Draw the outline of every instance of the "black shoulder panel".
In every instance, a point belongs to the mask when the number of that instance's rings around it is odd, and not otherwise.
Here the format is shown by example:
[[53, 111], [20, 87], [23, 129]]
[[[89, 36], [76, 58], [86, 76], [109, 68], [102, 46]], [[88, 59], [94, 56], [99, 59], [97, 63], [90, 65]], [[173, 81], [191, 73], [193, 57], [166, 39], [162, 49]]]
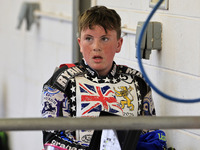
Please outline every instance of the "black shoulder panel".
[[134, 76], [135, 80], [138, 80], [141, 85], [139, 86], [142, 87], [147, 93], [150, 89], [143, 77], [140, 71], [137, 70], [123, 65], [118, 65], [119, 69], [120, 67], [120, 72], [124, 74], [128, 74], [129, 75]]
[[68, 83], [70, 80], [71, 79], [84, 73], [84, 70], [82, 66], [77, 65], [69, 68], [68, 66], [64, 66], [58, 69], [53, 75], [48, 82], [44, 84], [47, 85], [48, 85], [58, 89], [62, 91], [63, 93], [66, 90]]

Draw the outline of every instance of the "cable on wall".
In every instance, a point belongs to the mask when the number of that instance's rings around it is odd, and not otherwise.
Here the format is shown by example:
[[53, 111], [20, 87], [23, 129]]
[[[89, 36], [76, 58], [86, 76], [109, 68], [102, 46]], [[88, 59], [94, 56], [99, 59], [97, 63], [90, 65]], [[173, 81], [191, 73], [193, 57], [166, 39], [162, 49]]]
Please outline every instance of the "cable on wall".
[[175, 102], [184, 103], [193, 103], [200, 102], [200, 98], [194, 99], [184, 99], [173, 97], [159, 90], [150, 80], [145, 72], [144, 68], [142, 64], [141, 55], [141, 51], [140, 51], [142, 39], [145, 31], [149, 22], [152, 17], [163, 1], [164, 0], [159, 0], [159, 2], [158, 2], [150, 13], [145, 22], [144, 23], [142, 28], [138, 39], [137, 54], [138, 61], [139, 67], [141, 71], [141, 73], [142, 73], [145, 80], [154, 91], [158, 94], [165, 98]]

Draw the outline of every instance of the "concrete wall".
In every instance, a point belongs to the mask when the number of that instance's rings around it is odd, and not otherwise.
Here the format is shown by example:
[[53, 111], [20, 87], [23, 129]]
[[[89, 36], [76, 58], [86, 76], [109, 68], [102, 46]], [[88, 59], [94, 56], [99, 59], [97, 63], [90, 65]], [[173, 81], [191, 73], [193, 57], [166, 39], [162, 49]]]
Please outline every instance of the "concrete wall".
[[[55, 67], [62, 63], [72, 63], [72, 23], [43, 17], [38, 20], [39, 25], [34, 24], [30, 31], [26, 31], [25, 21], [20, 30], [16, 29], [18, 21], [18, 16], [23, 0], [0, 0], [0, 49], [1, 53], [0, 58], [0, 65], [1, 69], [0, 76], [0, 117], [7, 117], [11, 118], [24, 117], [40, 117], [40, 100], [42, 85], [51, 75]], [[163, 48], [161, 52], [153, 51], [149, 60], [144, 60], [143, 63], [146, 71], [149, 77], [155, 85], [168, 94], [181, 98], [195, 98], [200, 97], [198, 89], [200, 86], [200, 44], [200, 1], [194, 0], [189, 1], [183, 0], [169, 1], [169, 10], [158, 10], [152, 20], [161, 22], [163, 26]], [[116, 10], [121, 15], [122, 21], [122, 25], [127, 25], [128, 28], [136, 29], [137, 21], [144, 21], [151, 10], [149, 7], [149, 1], [145, 0], [109, 0], [96, 0], [93, 4], [105, 5]], [[169, 101], [165, 99], [153, 92], [153, 96], [158, 116], [196, 116], [200, 114], [199, 103], [191, 104], [183, 104]], [[194, 150], [198, 149], [200, 141], [200, 130], [166, 130], [168, 143], [168, 146], [172, 146], [177, 149], [190, 150]], [[12, 150], [24, 150], [28, 148], [30, 150], [42, 149], [42, 135], [40, 131], [28, 131], [16, 132], [9, 132], [10, 141]], [[116, 55], [115, 59], [118, 64], [125, 64], [139, 70], [137, 61], [135, 58], [135, 35], [129, 34], [124, 37], [124, 42], [121, 53]], [[72, 16], [72, 0], [40, 0], [41, 8], [43, 11]]]

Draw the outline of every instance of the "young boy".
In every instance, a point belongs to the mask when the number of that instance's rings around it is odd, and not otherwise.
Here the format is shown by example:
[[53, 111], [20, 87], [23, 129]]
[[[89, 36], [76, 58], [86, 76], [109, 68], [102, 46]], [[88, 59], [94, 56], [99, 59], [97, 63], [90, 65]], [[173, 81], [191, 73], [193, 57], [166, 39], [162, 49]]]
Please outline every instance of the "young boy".
[[[107, 8], [103, 6], [94, 6], [86, 11], [80, 16], [79, 23], [79, 34], [78, 41], [83, 58], [81, 62], [73, 64], [63, 64], [44, 85], [43, 90], [42, 109], [41, 113], [44, 118], [51, 117], [98, 117], [101, 111], [106, 111], [118, 115], [126, 117], [128, 116], [155, 115], [155, 111], [151, 94], [151, 90], [143, 79], [138, 71], [122, 65], [117, 65], [113, 60], [115, 54], [120, 52], [123, 41], [121, 37], [121, 19], [115, 10]], [[91, 138], [93, 134], [93, 131], [71, 131], [68, 130], [64, 131], [43, 131], [44, 139], [44, 144], [47, 148], [48, 145], [68, 149], [87, 149], [90, 143]]]

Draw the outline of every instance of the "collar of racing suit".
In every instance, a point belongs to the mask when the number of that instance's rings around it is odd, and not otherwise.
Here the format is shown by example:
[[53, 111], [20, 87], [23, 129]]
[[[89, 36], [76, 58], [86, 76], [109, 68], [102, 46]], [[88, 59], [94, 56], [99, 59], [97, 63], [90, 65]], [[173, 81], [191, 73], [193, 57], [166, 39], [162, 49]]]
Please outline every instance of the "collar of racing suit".
[[[87, 70], [90, 75], [90, 76], [97, 77], [101, 78], [101, 75], [100, 77], [99, 74], [87, 64], [84, 58], [83, 58], [81, 62], [81, 66], [82, 64], [86, 70]], [[116, 75], [117, 71], [117, 66], [115, 62], [113, 60], [113, 64], [111, 69], [108, 74], [108, 75], [105, 76], [107, 77], [114, 77]], [[103, 79], [105, 77], [103, 76], [102, 76]]]

